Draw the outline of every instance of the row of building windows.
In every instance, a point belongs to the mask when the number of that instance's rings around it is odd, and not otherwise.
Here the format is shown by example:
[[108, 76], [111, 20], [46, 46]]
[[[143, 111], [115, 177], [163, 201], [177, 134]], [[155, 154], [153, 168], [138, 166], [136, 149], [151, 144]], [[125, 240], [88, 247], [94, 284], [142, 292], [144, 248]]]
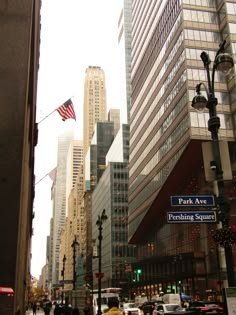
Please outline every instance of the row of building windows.
[[229, 14], [235, 15], [236, 13], [236, 3], [227, 2], [225, 3], [227, 12]]
[[208, 12], [204, 11], [190, 10], [184, 9], [183, 12], [183, 17], [185, 21], [193, 21], [198, 22], [209, 23], [213, 24], [218, 25], [218, 14], [216, 13]]
[[219, 32], [205, 31], [201, 30], [185, 29], [184, 32], [184, 38], [186, 39], [193, 40], [197, 40], [211, 42], [216, 42], [220, 43], [221, 41], [221, 35]]
[[216, 7], [216, 1], [214, 0], [182, 0], [183, 4], [185, 4], [197, 6], [207, 7], [214, 8]]
[[[195, 112], [191, 112], [190, 114], [191, 122], [191, 126], [195, 127], [204, 128], [208, 128], [209, 113], [208, 112], [200, 113]], [[233, 130], [233, 125], [232, 118], [231, 114], [219, 114], [218, 112], [217, 116], [220, 118], [220, 125], [221, 129]]]
[[229, 33], [234, 34], [236, 34], [236, 24], [234, 23], [229, 23]]
[[[229, 97], [229, 93], [227, 92], [220, 92], [216, 91], [215, 93], [215, 97], [217, 98], [219, 104], [226, 106], [226, 105], [229, 106], [230, 102]], [[188, 101], [191, 102], [196, 95], [196, 91], [194, 90], [188, 90]], [[204, 89], [200, 93], [206, 97], [207, 97], [206, 92]]]
[[[190, 80], [195, 80], [201, 82], [207, 82], [207, 74], [205, 70], [203, 69], [187, 69], [187, 78]], [[225, 83], [225, 77], [223, 73], [219, 72], [215, 72], [215, 83], [221, 82], [219, 83]]]

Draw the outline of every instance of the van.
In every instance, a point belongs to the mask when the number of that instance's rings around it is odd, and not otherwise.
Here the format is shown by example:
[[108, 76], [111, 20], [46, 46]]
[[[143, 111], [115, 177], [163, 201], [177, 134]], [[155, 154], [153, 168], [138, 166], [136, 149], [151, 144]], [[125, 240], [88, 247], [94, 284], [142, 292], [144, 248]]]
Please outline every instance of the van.
[[165, 305], [166, 304], [177, 304], [181, 306], [181, 302], [180, 295], [178, 294], [164, 294], [162, 298]]
[[[120, 301], [118, 293], [105, 292], [101, 292], [101, 313], [107, 312], [109, 308], [108, 307], [108, 303], [109, 299], [118, 299], [116, 300]], [[93, 315], [97, 315], [98, 309], [98, 293], [93, 293]]]

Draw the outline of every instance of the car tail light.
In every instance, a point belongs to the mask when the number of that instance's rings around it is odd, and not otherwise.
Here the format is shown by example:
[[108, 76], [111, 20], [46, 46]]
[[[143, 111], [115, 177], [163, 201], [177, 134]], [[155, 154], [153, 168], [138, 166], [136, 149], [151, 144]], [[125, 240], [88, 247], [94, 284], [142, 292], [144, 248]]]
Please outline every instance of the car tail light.
[[223, 307], [202, 307], [201, 310], [202, 311], [216, 310], [223, 311]]
[[202, 306], [201, 311], [207, 311], [211, 309], [207, 307], [203, 307]]

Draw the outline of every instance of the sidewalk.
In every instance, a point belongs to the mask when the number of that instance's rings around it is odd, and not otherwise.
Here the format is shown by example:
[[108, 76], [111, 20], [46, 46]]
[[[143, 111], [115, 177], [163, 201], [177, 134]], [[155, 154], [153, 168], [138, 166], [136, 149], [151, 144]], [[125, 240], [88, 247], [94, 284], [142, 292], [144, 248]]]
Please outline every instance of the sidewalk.
[[[44, 311], [42, 310], [44, 309], [39, 309], [41, 310], [37, 310], [36, 315], [45, 315]], [[26, 311], [26, 315], [32, 315], [33, 313], [32, 309]], [[53, 309], [51, 309], [50, 315], [53, 315]]]

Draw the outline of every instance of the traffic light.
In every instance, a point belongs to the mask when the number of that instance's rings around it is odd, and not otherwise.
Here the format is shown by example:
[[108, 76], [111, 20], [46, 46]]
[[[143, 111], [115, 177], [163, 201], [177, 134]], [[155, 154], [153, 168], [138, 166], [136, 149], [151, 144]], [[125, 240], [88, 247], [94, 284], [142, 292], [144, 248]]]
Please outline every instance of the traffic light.
[[140, 280], [140, 276], [142, 273], [142, 269], [140, 268], [136, 270], [137, 278], [137, 282], [141, 281]]

